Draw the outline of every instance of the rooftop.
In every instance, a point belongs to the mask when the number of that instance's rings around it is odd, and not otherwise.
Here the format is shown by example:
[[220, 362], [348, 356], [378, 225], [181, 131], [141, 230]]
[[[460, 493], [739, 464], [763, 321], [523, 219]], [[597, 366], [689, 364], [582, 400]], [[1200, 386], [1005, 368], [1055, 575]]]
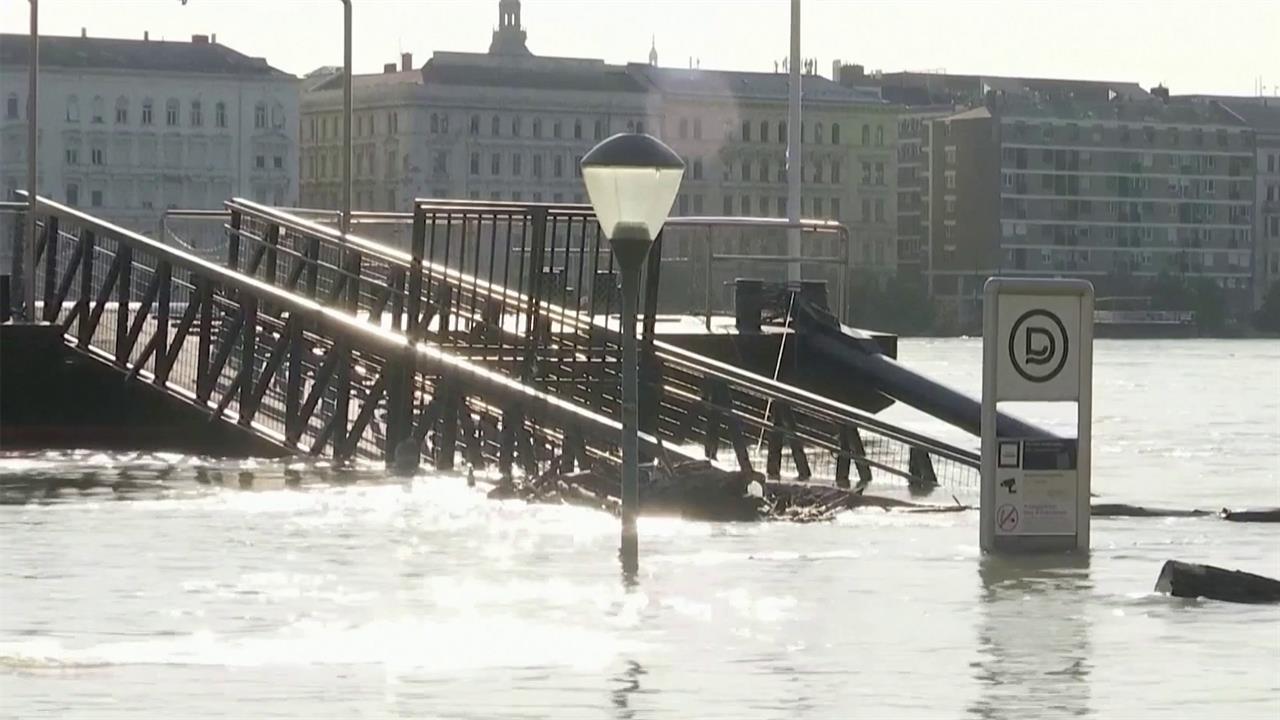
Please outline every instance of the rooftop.
[[[741, 99], [786, 101], [789, 93], [789, 75], [785, 73], [770, 73], [669, 68], [633, 63], [627, 66], [629, 71], [642, 78], [660, 92], [681, 95], [715, 97], [730, 97]], [[868, 89], [847, 88], [819, 75], [804, 75], [802, 83], [806, 101], [872, 104], [885, 104], [878, 94]]]
[[1241, 119], [1217, 105], [1188, 103], [1166, 103], [1156, 99], [1141, 101], [1083, 102], [1066, 99], [1045, 100], [1040, 98], [1012, 97], [1003, 96], [997, 102], [996, 109], [1002, 115], [1009, 117], [1048, 118], [1065, 120], [1171, 124], [1245, 126]]
[[[153, 71], [157, 72], [244, 76], [264, 78], [292, 78], [295, 77], [271, 66], [262, 58], [249, 57], [226, 46], [212, 42], [205, 36], [193, 36], [192, 41], [139, 40], [112, 38], [49, 36], [41, 35], [39, 45], [39, 61], [42, 67], [105, 70]], [[29, 38], [26, 34], [0, 34], [0, 66], [27, 66], [29, 57]]]

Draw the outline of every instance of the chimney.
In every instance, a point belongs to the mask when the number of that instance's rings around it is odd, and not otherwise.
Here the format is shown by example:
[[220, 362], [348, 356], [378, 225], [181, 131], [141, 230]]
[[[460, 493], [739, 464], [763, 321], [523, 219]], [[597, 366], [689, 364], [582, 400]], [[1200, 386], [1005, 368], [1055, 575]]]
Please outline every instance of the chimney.
[[149, 31], [144, 31], [144, 41], [149, 41]]
[[217, 44], [216, 33], [213, 33], [210, 37], [210, 42], [213, 44]]
[[81, 38], [87, 38], [87, 28], [83, 27], [82, 26], [81, 33]]
[[1151, 90], [1151, 95], [1162, 100], [1166, 105], [1169, 101], [1170, 97], [1169, 89], [1162, 83]]
[[396, 63], [386, 63], [383, 67], [384, 74], [391, 74], [396, 72]]
[[401, 53], [401, 71], [408, 71], [413, 69], [413, 64], [412, 53], [406, 53]]
[[193, 34], [191, 37], [192, 44], [209, 44], [209, 36], [201, 34]]

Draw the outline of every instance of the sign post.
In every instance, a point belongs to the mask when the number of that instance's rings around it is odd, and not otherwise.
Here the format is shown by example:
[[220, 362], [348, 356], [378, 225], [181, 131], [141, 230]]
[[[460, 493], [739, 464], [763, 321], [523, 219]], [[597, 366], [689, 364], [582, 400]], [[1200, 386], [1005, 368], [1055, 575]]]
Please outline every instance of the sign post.
[[[987, 281], [984, 291], [984, 313], [980, 544], [983, 552], [1047, 552], [1089, 549], [1090, 520], [1093, 287], [1087, 280], [1023, 279], [993, 277]], [[1077, 435], [1076, 439], [1005, 437], [997, 436], [997, 403], [1003, 401], [1064, 401], [1077, 403]]]

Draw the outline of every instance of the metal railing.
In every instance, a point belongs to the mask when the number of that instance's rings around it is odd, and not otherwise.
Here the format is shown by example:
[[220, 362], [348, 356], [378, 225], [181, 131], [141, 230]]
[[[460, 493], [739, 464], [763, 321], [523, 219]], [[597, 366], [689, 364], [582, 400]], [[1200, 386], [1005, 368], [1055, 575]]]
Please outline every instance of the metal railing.
[[[37, 200], [39, 302], [35, 308], [43, 321], [59, 326], [69, 347], [119, 369], [129, 380], [151, 384], [208, 414], [211, 418], [237, 424], [291, 452], [318, 455], [329, 451], [336, 460], [416, 461], [423, 452], [437, 468], [451, 468], [459, 451], [474, 468], [494, 464], [505, 475], [617, 462], [620, 424], [486, 368], [279, 287], [269, 284], [50, 201]], [[651, 452], [659, 452], [657, 440], [644, 434], [640, 441]]]
[[[612, 257], [588, 208], [424, 200], [416, 202], [411, 251], [398, 251], [253, 202], [230, 201], [228, 265], [240, 271], [346, 309], [369, 322], [435, 343], [523, 382], [615, 419], [619, 411], [618, 372], [620, 337]], [[847, 406], [657, 341], [652, 332], [660, 279], [656, 251], [646, 272], [642, 348], [642, 428], [677, 445], [701, 444], [708, 458], [730, 448], [739, 467], [753, 468], [763, 448], [765, 470], [769, 475], [825, 476], [847, 486], [854, 469], [862, 486], [880, 476], [922, 485], [977, 486], [977, 454], [888, 424]]]

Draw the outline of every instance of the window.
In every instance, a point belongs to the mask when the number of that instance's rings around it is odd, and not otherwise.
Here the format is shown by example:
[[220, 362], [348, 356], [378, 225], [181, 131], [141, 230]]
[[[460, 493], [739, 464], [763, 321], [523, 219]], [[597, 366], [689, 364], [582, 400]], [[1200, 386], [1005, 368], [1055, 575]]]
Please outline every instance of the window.
[[582, 139], [582, 124], [581, 120], [574, 120], [574, 139]]
[[[814, 144], [823, 144], [824, 130], [823, 126], [821, 122], [815, 123], [814, 134]], [[820, 201], [815, 198], [815, 202], [820, 206]], [[815, 215], [820, 216], [820, 213], [815, 211]]]
[[722, 215], [729, 216], [733, 215], [733, 197], [728, 195], [727, 195], [722, 198]]
[[470, 174], [474, 176], [479, 175], [480, 155], [477, 151], [470, 154], [470, 159], [469, 168]]
[[861, 204], [861, 221], [865, 223], [871, 221], [871, 211], [870, 200], [866, 198], [863, 198]]
[[69, 183], [66, 187], [66, 201], [69, 206], [77, 206], [79, 197], [79, 188], [77, 184], [73, 183]]
[[522, 119], [518, 116], [512, 117], [511, 126], [511, 133], [512, 137], [520, 137], [522, 129]]
[[689, 214], [689, 200], [688, 196], [684, 194], [680, 194], [678, 197], [678, 214], [683, 216]]
[[103, 204], [103, 190], [93, 190], [91, 193], [91, 203], [92, 207], [101, 207]]
[[128, 99], [122, 96], [117, 99], [115, 113], [115, 124], [128, 124]]
[[751, 211], [751, 202], [749, 196], [745, 195], [741, 197], [741, 214], [745, 216], [750, 215]]
[[885, 214], [884, 199], [875, 199], [875, 221], [881, 223], [885, 222]]
[[273, 158], [273, 169], [283, 169], [284, 165], [283, 160], [283, 156], [279, 155], [275, 155]]
[[[215, 104], [215, 126], [219, 128], [227, 128], [227, 119], [226, 104], [220, 101]], [[314, 134], [314, 118], [313, 120], [313, 136]]]
[[553, 159], [553, 176], [557, 178], [563, 177], [563, 156], [557, 155]]
[[751, 181], [751, 160], [743, 160], [741, 166], [741, 172], [740, 179], [745, 182]]
[[67, 165], [79, 165], [78, 148], [72, 147], [65, 148], [65, 160]]
[[[534, 155], [532, 159], [532, 176], [535, 178], [541, 178], [543, 173], [543, 157], [540, 155]], [[536, 120], [535, 122], [535, 128], [536, 126]]]
[[542, 138], [542, 128], [541, 119], [535, 118], [532, 122], [532, 136], [535, 138]]
[[96, 148], [91, 148], [91, 164], [97, 166], [104, 165], [104, 156], [103, 149], [95, 147]]
[[823, 202], [821, 198], [814, 197], [812, 201], [813, 210], [812, 211], [814, 217], [823, 217]]
[[687, 139], [688, 135], [688, 122], [687, 118], [680, 118], [678, 128], [678, 134], [680, 139]]
[[693, 163], [692, 168], [692, 178], [695, 180], [701, 180], [703, 175], [703, 166], [700, 158], [696, 158]]
[[636, 123], [636, 132], [641, 133], [645, 133], [645, 122], [642, 120], [638, 120]]
[[[581, 178], [582, 176], [581, 166], [582, 156], [580, 155], [576, 155], [573, 162], [575, 173], [575, 177]], [[581, 202], [581, 199], [576, 199], [575, 202]], [[576, 195], [577, 198], [581, 198], [581, 195]]]
[[759, 142], [768, 142], [768, 137], [769, 125], [767, 121], [761, 121], [759, 125]]
[[522, 175], [522, 155], [519, 153], [513, 153], [512, 162], [512, 174], [517, 177]]
[[429, 120], [429, 124], [430, 132], [433, 134], [439, 133], [439, 117], [437, 113], [431, 113]]
[[491, 117], [491, 136], [496, 137], [500, 136], [500, 118], [497, 114]]
[[265, 155], [260, 154], [255, 156], [255, 168], [259, 169], [263, 169], [266, 167], [265, 162]]
[[[945, 187], [948, 189], [955, 189], [956, 185], [956, 173], [953, 171], [946, 171], [944, 175], [945, 181]], [[1011, 181], [1013, 176], [1007, 174], [1004, 176]]]
[[863, 185], [870, 185], [872, 180], [872, 164], [868, 162], [861, 163], [862, 175], [862, 179], [861, 181]]
[[758, 174], [758, 178], [760, 182], [768, 182], [769, 169], [767, 160], [762, 159], [760, 163]]
[[192, 102], [190, 112], [190, 124], [194, 127], [201, 127], [203, 123], [202, 108], [201, 102], [197, 100]]
[[279, 103], [273, 104], [271, 117], [272, 127], [276, 129], [280, 129], [284, 127], [285, 116], [283, 106]]
[[751, 125], [749, 121], [742, 121], [741, 140], [744, 142], [750, 142], [751, 134]]
[[266, 127], [267, 117], [267, 112], [265, 104], [260, 102], [255, 105], [254, 112], [254, 127], [257, 129], [262, 129]]
[[[557, 120], [553, 122], [552, 132], [555, 139], [560, 139], [562, 136], [562, 125], [561, 121]], [[558, 202], [560, 200], [555, 200]]]
[[490, 175], [496, 176], [500, 174], [501, 168], [501, 156], [498, 152], [491, 155], [491, 168]]
[[864, 146], [870, 146], [871, 132], [870, 125], [863, 123], [861, 131], [861, 144]]
[[[840, 125], [837, 123], [833, 123], [831, 130], [831, 144], [840, 144]], [[833, 215], [836, 214], [833, 209]]]
[[521, 191], [513, 191], [512, 194], [512, 200], [516, 202], [521, 202], [523, 198]]
[[478, 115], [472, 114], [469, 119], [469, 134], [473, 136], [479, 135], [480, 125], [480, 119]]
[[[832, 198], [830, 202], [831, 217], [839, 219], [840, 215], [840, 202], [839, 198]], [[835, 126], [833, 126], [833, 133], [835, 132]], [[835, 136], [833, 134], [833, 143]]]
[[777, 125], [777, 142], [784, 145], [787, 141], [787, 127], [785, 122], [779, 122]]
[[95, 96], [91, 103], [91, 124], [105, 124], [105, 104], [102, 96]]
[[19, 115], [18, 105], [19, 105], [18, 97], [16, 93], [11, 93], [7, 96], [6, 103], [6, 119], [17, 119]]
[[[832, 184], [839, 184], [841, 181], [841, 165], [839, 159], [833, 159], [831, 163], [830, 180]], [[833, 127], [833, 142], [835, 137], [837, 125], [833, 126]]]
[[883, 162], [877, 162], [875, 165], [875, 184], [881, 186], [885, 185], [885, 167]]
[[699, 194], [693, 196], [693, 210], [694, 214], [698, 215], [702, 214], [703, 210], [703, 196]]
[[77, 97], [74, 95], [70, 95], [67, 100], [66, 113], [65, 117], [68, 122], [74, 122], [78, 123], [80, 121], [80, 117]]
[[884, 146], [884, 125], [876, 125], [876, 146]]
[[957, 152], [956, 146], [947, 146], [945, 149], [945, 157], [946, 163], [952, 165], [956, 164]]
[[600, 140], [604, 138], [607, 131], [606, 123], [602, 120], [596, 120], [594, 124], [594, 136], [596, 140]]
[[813, 171], [812, 179], [814, 183], [822, 183], [823, 174], [821, 162], [820, 160], [816, 160], [812, 163]]
[[[432, 174], [436, 177], [443, 177], [448, 175], [448, 164], [449, 154], [445, 151], [435, 151], [432, 155]], [[446, 197], [448, 192], [434, 192], [434, 197]], [[406, 171], [408, 171], [408, 155], [405, 155]]]

